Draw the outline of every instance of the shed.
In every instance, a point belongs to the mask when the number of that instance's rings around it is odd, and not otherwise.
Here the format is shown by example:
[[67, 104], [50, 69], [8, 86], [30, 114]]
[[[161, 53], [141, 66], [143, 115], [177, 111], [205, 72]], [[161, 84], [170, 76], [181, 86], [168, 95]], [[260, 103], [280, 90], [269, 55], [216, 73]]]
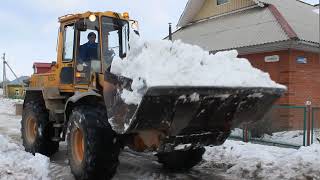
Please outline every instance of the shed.
[[39, 74], [46, 73], [50, 72], [52, 64], [53, 63], [44, 63], [36, 62], [33, 64], [34, 74]]

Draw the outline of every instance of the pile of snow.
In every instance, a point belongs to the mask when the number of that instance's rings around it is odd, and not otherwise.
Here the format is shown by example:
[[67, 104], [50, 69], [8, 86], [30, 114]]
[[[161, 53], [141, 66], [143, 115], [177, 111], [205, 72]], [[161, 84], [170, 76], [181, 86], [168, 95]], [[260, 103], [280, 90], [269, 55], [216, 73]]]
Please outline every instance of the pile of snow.
[[262, 139], [265, 140], [277, 142], [287, 143], [297, 145], [303, 145], [303, 130], [298, 130], [294, 131], [290, 131], [276, 132], [271, 134], [273, 135], [269, 135], [265, 134]]
[[22, 103], [22, 100], [16, 100], [3, 98], [0, 94], [0, 179], [11, 180], [26, 180], [41, 179], [43, 180], [48, 179], [49, 169], [49, 159], [46, 157], [39, 154], [33, 155], [24, 151], [24, 148], [20, 145], [21, 141], [20, 136], [20, 124], [21, 116], [15, 116], [15, 103]]
[[237, 58], [238, 54], [236, 50], [224, 52], [220, 52], [212, 56], [206, 51], [197, 46], [186, 44], [180, 41], [171, 42], [166, 40], [150, 41], [143, 41], [137, 35], [132, 35], [130, 42], [131, 49], [127, 58], [123, 60], [119, 59], [114, 59], [112, 66], [111, 72], [120, 75], [133, 79], [132, 87], [133, 92], [124, 91], [122, 97], [127, 104], [138, 104], [140, 101], [146, 87], [161, 86], [221, 86], [232, 87], [236, 86], [241, 87], [270, 87], [285, 88], [285, 87], [271, 80], [269, 74], [253, 67], [251, 65], [247, 59]]
[[[16, 116], [15, 113], [15, 104], [18, 103], [23, 103], [22, 100], [12, 99], [8, 99], [1, 97], [1, 94], [0, 97], [0, 132], [1, 134], [6, 135], [10, 137], [14, 140], [20, 141], [20, 126], [21, 116]], [[19, 135], [17, 138], [17, 134]]]
[[243, 131], [245, 130], [238, 128], [236, 128], [231, 131], [231, 136], [239, 137], [243, 137], [243, 133], [245, 133]]
[[[304, 134], [303, 130], [294, 130], [292, 131], [285, 131], [272, 133], [272, 135], [264, 134], [262, 138], [258, 138], [260, 139], [274, 142], [287, 143], [300, 146], [304, 144], [303, 143]], [[319, 137], [320, 133], [320, 129], [314, 129], [313, 134], [313, 143], [319, 143], [319, 141], [317, 141], [317, 137]], [[307, 137], [307, 134], [306, 135]]]
[[221, 146], [213, 147], [207, 147], [206, 152], [203, 157], [205, 162], [200, 166], [204, 168], [219, 167], [227, 168], [226, 173], [238, 178], [253, 179], [266, 179], [270, 180], [283, 179], [320, 179], [320, 173], [319, 169], [320, 165], [320, 144], [314, 144], [308, 147], [301, 147], [299, 150], [282, 148], [271, 146], [267, 146], [228, 140]]
[[13, 180], [26, 180], [41, 179], [43, 180], [48, 179], [49, 169], [49, 159], [43, 155], [37, 154], [34, 157], [32, 154], [25, 152], [22, 148], [15, 144], [8, 141], [9, 140], [0, 134], [0, 179]]

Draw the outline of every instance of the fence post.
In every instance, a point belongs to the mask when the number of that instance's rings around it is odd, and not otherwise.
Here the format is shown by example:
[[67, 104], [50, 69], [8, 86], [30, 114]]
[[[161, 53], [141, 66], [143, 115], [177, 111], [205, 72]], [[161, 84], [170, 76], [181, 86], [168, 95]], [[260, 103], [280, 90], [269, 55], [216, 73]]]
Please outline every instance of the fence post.
[[311, 106], [312, 102], [310, 101], [306, 101], [305, 106], [306, 104], [307, 118], [307, 146], [310, 146], [311, 142], [311, 138], [310, 140], [311, 134], [311, 115], [312, 117], [311, 112], [311, 108], [312, 110]]
[[244, 126], [243, 135], [243, 141], [245, 142], [249, 142], [249, 138], [248, 137], [249, 135], [248, 130], [248, 126], [246, 125]]
[[248, 127], [246, 125], [245, 130], [245, 142], [248, 142]]
[[306, 146], [306, 123], [307, 109], [306, 107], [302, 108], [304, 109], [304, 113], [303, 128], [303, 146]]
[[312, 119], [311, 128], [311, 144], [315, 143], [313, 142], [314, 136], [314, 108], [311, 108], [311, 116], [312, 114], [311, 121]]

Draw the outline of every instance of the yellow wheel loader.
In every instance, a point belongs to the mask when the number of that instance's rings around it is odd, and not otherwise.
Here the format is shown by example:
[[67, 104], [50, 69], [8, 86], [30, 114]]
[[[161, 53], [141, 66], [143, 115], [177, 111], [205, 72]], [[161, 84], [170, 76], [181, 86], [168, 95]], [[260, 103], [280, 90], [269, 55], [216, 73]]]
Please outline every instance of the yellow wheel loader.
[[[155, 152], [159, 162], [166, 168], [173, 170], [188, 170], [200, 162], [205, 151], [204, 146], [223, 144], [230, 134], [232, 127], [245, 123], [253, 122], [259, 120], [278, 98], [284, 93], [283, 89], [272, 88], [214, 87], [171, 86], [147, 87], [143, 98], [139, 105], [125, 104], [119, 94], [124, 89], [131, 90], [132, 79], [114, 74], [109, 71], [114, 58], [125, 58], [129, 49], [129, 33], [137, 33], [137, 22], [129, 19], [128, 13], [109, 12], [90, 12], [68, 15], [59, 18], [60, 24], [57, 51], [57, 62], [53, 62], [50, 72], [41, 74], [35, 74], [30, 78], [24, 101], [21, 128], [23, 143], [26, 151], [33, 153], [39, 153], [50, 156], [59, 150], [59, 141], [67, 141], [68, 158], [72, 173], [78, 179], [111, 179], [115, 174], [119, 162], [118, 157], [122, 148], [127, 147], [139, 152], [148, 151]], [[134, 27], [134, 31], [129, 30]]]

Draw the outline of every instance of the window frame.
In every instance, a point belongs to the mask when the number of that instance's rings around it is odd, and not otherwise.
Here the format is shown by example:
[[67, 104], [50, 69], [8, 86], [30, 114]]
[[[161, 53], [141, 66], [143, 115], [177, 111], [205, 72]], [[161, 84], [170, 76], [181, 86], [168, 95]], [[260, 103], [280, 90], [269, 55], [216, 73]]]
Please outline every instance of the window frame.
[[[219, 5], [219, 0], [216, 0], [216, 5], [219, 6], [224, 5], [231, 2], [229, 1], [231, 0], [224, 0], [222, 1], [226, 1], [224, 2], [220, 4]], [[221, 1], [222, 0], [220, 0], [220, 1]]]
[[[121, 21], [125, 23], [122, 27], [126, 26], [126, 34], [125, 32], [126, 38], [123, 37], [123, 29], [122, 29], [117, 30], [117, 35], [118, 33], [117, 39], [119, 47], [118, 54], [119, 58], [123, 59], [124, 58], [126, 57], [130, 48], [128, 42], [129, 44], [130, 34], [130, 26], [129, 21], [126, 21], [126, 20], [108, 16], [101, 16], [101, 25], [100, 30], [101, 28], [101, 33], [104, 33], [104, 20], [108, 18], [111, 19], [113, 20], [111, 21]], [[101, 55], [102, 61], [102, 66], [103, 70], [110, 68], [111, 66], [111, 64], [107, 66], [108, 68], [106, 68], [106, 61], [103, 55]], [[101, 40], [101, 54], [103, 54], [104, 48], [109, 47], [109, 42], [107, 47], [103, 38]], [[123, 40], [125, 40], [127, 41], [126, 48], [126, 52], [122, 52], [124, 51], [123, 46]]]
[[15, 96], [20, 96], [20, 90], [17, 88], [15, 88]]
[[[76, 37], [76, 35], [75, 22], [70, 22], [72, 23], [69, 23], [65, 25], [64, 24], [63, 31], [63, 41], [62, 58], [62, 62], [65, 63], [72, 62], [75, 58], [75, 52], [76, 40], [77, 42]], [[65, 51], [66, 35], [66, 27], [68, 26], [73, 27], [73, 41], [72, 54], [72, 58], [70, 59], [65, 59]]]

